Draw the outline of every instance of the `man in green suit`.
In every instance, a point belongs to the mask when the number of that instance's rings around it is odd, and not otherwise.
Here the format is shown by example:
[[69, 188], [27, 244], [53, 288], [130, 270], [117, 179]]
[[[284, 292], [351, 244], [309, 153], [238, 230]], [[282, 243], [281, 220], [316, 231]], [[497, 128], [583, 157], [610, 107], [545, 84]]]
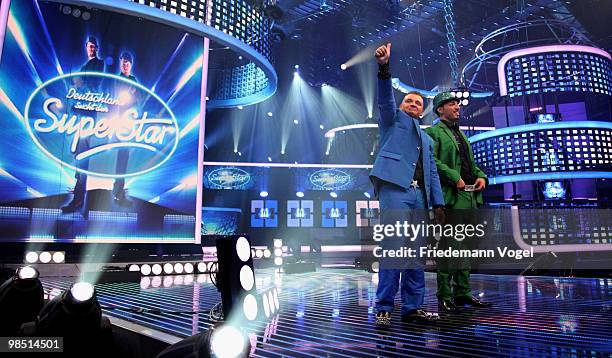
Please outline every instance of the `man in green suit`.
[[[475, 163], [472, 150], [469, 141], [459, 127], [459, 100], [449, 92], [442, 92], [435, 96], [433, 103], [433, 109], [440, 119], [438, 123], [431, 127], [426, 129], [427, 134], [433, 139], [433, 150], [447, 210], [452, 209], [447, 215], [450, 224], [465, 224], [473, 219], [473, 210], [483, 204], [482, 191], [487, 185], [486, 175]], [[472, 296], [469, 280], [470, 272], [470, 266], [469, 259], [438, 259], [438, 266], [437, 275], [439, 304], [441, 309], [447, 311], [455, 311], [460, 306], [468, 305], [476, 307], [486, 307], [491, 305]], [[468, 239], [461, 241], [450, 238], [443, 238], [440, 242], [439, 248], [468, 249]]]

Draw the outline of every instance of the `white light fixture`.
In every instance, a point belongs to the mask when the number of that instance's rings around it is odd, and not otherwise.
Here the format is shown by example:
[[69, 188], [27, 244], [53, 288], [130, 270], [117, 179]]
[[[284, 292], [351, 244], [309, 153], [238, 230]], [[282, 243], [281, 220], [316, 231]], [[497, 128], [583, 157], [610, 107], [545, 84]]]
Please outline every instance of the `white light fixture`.
[[251, 248], [249, 243], [247, 239], [241, 235], [236, 242], [236, 252], [240, 260], [244, 262], [247, 262], [250, 257], [250, 252]]
[[51, 253], [46, 251], [41, 253], [40, 252], [39, 259], [41, 263], [48, 263], [51, 261], [52, 257]]
[[296, 191], [296, 196], [300, 198], [304, 197], [304, 193], [302, 191], [298, 191], [297, 193]]
[[270, 258], [271, 254], [271, 251], [268, 249], [264, 249], [263, 254], [264, 258]]
[[283, 264], [283, 260], [282, 257], [276, 257], [274, 260], [275, 265], [277, 266], [281, 266]]
[[162, 266], [158, 264], [154, 264], [151, 269], [153, 274], [156, 275], [160, 275], [162, 272]]
[[182, 274], [184, 270], [184, 267], [182, 263], [175, 263], [174, 266], [174, 270], [176, 274]]
[[163, 269], [165, 274], [172, 274], [174, 269], [172, 264], [168, 263], [166, 263], [165, 265], [164, 263]]
[[215, 357], [224, 358], [232, 358], [239, 357], [245, 349], [246, 343], [244, 335], [236, 328], [230, 325], [224, 325], [214, 331], [211, 337], [211, 350], [214, 354]]
[[194, 272], [194, 267], [192, 263], [187, 263], [184, 265], [184, 269], [185, 273], [190, 274]]
[[268, 196], [268, 192], [266, 191], [261, 191], [260, 193], [260, 197], [265, 198]]
[[70, 290], [71, 294], [77, 301], [82, 302], [86, 301], [92, 298], [94, 293], [94, 288], [92, 284], [87, 282], [77, 282], [72, 286]]
[[26, 267], [19, 268], [17, 272], [17, 274], [18, 278], [24, 280], [37, 278], [39, 274], [37, 270], [34, 268], [30, 266], [24, 266]]
[[140, 271], [142, 275], [147, 276], [150, 274], [151, 274], [151, 266], [147, 264], [143, 264], [140, 268]]
[[133, 264], [129, 266], [128, 271], [133, 272], [140, 272], [140, 268], [139, 265], [135, 264]]
[[281, 248], [282, 246], [282, 240], [280, 239], [274, 239], [273, 244], [274, 242], [274, 247], [277, 248]]
[[207, 271], [207, 266], [205, 262], [199, 262], [197, 265], [198, 272], [202, 273], [206, 273]]
[[333, 198], [337, 198], [338, 196], [336, 192], [330, 192], [330, 196]]
[[246, 318], [251, 321], [255, 319], [257, 316], [258, 309], [257, 306], [257, 302], [255, 298], [252, 294], [247, 294], [243, 302], [243, 311]]
[[60, 251], [56, 251], [58, 252], [54, 252], [52, 256], [52, 259], [54, 263], [63, 263], [65, 260], [65, 253]]
[[37, 252], [31, 251], [29, 253], [28, 251], [25, 257], [25, 261], [28, 263], [34, 263], [37, 261], [38, 261], [39, 256]]
[[254, 284], [254, 275], [252, 269], [247, 265], [245, 265], [241, 268], [240, 273], [240, 281], [242, 286], [244, 290], [249, 291], [253, 288]]

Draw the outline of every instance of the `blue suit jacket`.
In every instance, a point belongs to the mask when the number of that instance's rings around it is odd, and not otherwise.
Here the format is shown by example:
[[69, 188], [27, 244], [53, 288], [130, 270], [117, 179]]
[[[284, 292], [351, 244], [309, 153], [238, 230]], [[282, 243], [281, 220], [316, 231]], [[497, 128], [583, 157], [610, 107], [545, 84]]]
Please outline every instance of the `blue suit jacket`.
[[376, 186], [377, 179], [382, 180], [406, 188], [410, 187], [419, 156], [420, 148], [423, 148], [423, 169], [427, 202], [429, 207], [445, 204], [432, 148], [432, 140], [420, 127], [418, 121], [397, 108], [390, 79], [386, 80], [378, 79], [378, 103], [380, 112], [379, 127], [380, 136], [379, 145], [380, 150], [370, 173], [370, 177]]

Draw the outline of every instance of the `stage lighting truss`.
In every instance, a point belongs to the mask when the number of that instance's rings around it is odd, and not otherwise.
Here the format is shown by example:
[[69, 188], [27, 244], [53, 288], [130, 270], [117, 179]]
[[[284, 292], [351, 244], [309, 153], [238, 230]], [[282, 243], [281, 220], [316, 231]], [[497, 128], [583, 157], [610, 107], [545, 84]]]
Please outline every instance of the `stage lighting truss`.
[[42, 263], [43, 264], [59, 264], [65, 262], [65, 251], [27, 251], [23, 261], [28, 264]]
[[270, 259], [273, 255], [272, 250], [271, 250], [266, 246], [255, 246], [251, 247], [251, 256], [253, 260], [264, 259]]
[[198, 262], [193, 262], [161, 262], [153, 263], [131, 264], [127, 265], [126, 270], [133, 272], [140, 272], [142, 276], [180, 275], [203, 274], [213, 274], [217, 272], [217, 262], [213, 261], [206, 262], [202, 261]]

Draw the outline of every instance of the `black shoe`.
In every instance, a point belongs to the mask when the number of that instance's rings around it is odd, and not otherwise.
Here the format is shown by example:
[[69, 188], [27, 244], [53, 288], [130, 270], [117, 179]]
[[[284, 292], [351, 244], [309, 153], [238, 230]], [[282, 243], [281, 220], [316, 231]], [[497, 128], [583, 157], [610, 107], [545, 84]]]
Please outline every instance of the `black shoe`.
[[439, 300], [438, 301], [438, 306], [440, 310], [447, 312], [454, 312], [459, 310], [460, 308], [456, 305], [450, 300], [445, 300], [441, 299]]
[[83, 205], [83, 201], [81, 200], [77, 200], [73, 199], [71, 202], [61, 208], [62, 213], [66, 214], [69, 213], [73, 213], [77, 211], [82, 210], [81, 209]]
[[476, 297], [472, 296], [473, 297], [461, 297], [455, 298], [455, 304], [459, 306], [468, 305], [473, 307], [482, 308], [489, 307], [493, 305], [492, 303], [482, 301]]
[[391, 317], [390, 313], [386, 311], [379, 311], [376, 316], [376, 325], [381, 326], [390, 326], [391, 320], [390, 322]]
[[401, 319], [403, 323], [404, 322], [411, 322], [430, 323], [434, 323], [440, 319], [439, 315], [436, 313], [427, 312], [423, 310], [419, 309], [410, 314], [402, 315]]

